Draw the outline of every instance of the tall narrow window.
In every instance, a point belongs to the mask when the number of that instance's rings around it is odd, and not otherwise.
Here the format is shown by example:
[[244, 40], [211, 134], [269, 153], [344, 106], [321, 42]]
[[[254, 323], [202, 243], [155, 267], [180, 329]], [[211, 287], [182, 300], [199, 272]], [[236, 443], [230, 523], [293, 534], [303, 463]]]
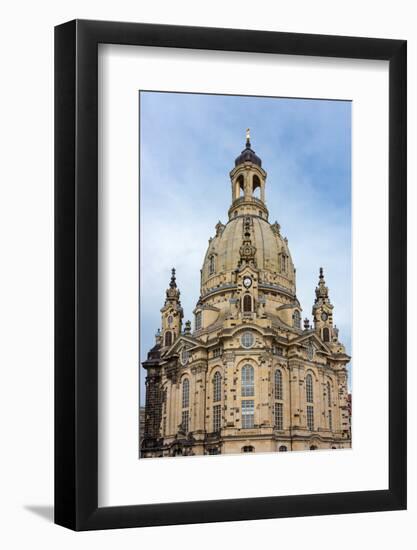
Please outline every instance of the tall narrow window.
[[307, 405], [307, 426], [310, 431], [313, 431], [314, 429], [314, 409], [312, 405]]
[[332, 419], [332, 412], [330, 409], [328, 412], [328, 418], [329, 430], [331, 431], [333, 430]]
[[287, 269], [287, 258], [285, 254], [286, 253], [281, 253], [280, 258], [280, 265], [281, 271], [282, 273], [286, 273]]
[[254, 427], [254, 401], [252, 400], [246, 400], [242, 401], [242, 428], [245, 429], [250, 429]]
[[284, 399], [283, 398], [283, 390], [282, 377], [282, 373], [279, 369], [275, 371], [275, 385], [274, 383], [275, 389], [275, 399], [280, 400]]
[[215, 273], [215, 255], [211, 255], [209, 259], [209, 275], [211, 275]]
[[215, 405], [213, 408], [213, 432], [219, 432], [221, 428], [221, 405]]
[[243, 397], [254, 396], [254, 368], [250, 365], [246, 365], [242, 367], [241, 376], [241, 394]]
[[171, 346], [172, 342], [172, 332], [170, 331], [166, 331], [165, 336], [165, 346]]
[[166, 388], [163, 392], [163, 414], [166, 414], [167, 410], [167, 390]]
[[213, 401], [216, 402], [221, 400], [221, 377], [220, 372], [217, 371], [214, 376], [213, 379]]
[[301, 326], [301, 319], [300, 312], [297, 310], [295, 310], [293, 316], [293, 324], [295, 328], [300, 328]]
[[307, 374], [306, 379], [306, 401], [309, 403], [313, 403], [313, 379], [311, 374]]
[[196, 313], [195, 318], [195, 329], [196, 331], [200, 329], [202, 325], [202, 312], [200, 311]]
[[243, 298], [243, 311], [246, 312], [252, 312], [252, 299], [250, 295], [246, 294]]
[[331, 385], [329, 381], [327, 383], [327, 397], [328, 407], [331, 407]]
[[323, 327], [323, 341], [325, 342], [329, 342], [330, 340], [330, 335], [329, 330], [326, 326], [324, 329]]
[[183, 381], [182, 386], [182, 408], [184, 409], [189, 407], [189, 381], [186, 377]]
[[188, 410], [184, 410], [186, 411], [182, 411], [182, 420], [181, 424], [182, 424], [183, 431], [187, 434], [189, 430], [189, 414]]
[[275, 416], [275, 428], [278, 430], [283, 430], [283, 403], [275, 403], [275, 410], [274, 408]]

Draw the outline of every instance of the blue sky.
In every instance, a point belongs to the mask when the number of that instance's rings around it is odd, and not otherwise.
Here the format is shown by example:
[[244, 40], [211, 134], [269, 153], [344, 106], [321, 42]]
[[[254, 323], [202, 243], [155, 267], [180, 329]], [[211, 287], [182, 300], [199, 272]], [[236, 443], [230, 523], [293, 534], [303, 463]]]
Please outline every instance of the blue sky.
[[[172, 266], [176, 268], [185, 320], [192, 320], [192, 313], [199, 296], [200, 271], [208, 243], [218, 219], [226, 224], [231, 198], [229, 173], [245, 144], [245, 129], [250, 127], [252, 147], [260, 157], [267, 173], [266, 196], [270, 222], [279, 221], [283, 235], [287, 236], [292, 257], [297, 270], [297, 295], [303, 309], [302, 316], [310, 319], [319, 269], [322, 265], [334, 308], [334, 321], [340, 330], [340, 339], [351, 353], [351, 104], [347, 101], [317, 100], [173, 93], [140, 92], [140, 170], [141, 316], [140, 357], [142, 362], [154, 341], [154, 335], [160, 324], [160, 309], [163, 304]], [[141, 402], [144, 402], [144, 373], [141, 369]]]

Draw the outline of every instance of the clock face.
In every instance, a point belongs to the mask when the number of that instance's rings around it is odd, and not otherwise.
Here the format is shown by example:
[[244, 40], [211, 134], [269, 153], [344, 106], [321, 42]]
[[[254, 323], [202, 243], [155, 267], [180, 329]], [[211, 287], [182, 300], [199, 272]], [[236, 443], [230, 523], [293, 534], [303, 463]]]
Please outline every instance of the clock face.
[[243, 282], [243, 286], [244, 284], [245, 288], [249, 288], [250, 287], [252, 283], [252, 279], [249, 277], [244, 277]]
[[326, 321], [328, 318], [328, 316], [326, 312], [323, 312], [321, 315], [321, 319], [324, 321]]

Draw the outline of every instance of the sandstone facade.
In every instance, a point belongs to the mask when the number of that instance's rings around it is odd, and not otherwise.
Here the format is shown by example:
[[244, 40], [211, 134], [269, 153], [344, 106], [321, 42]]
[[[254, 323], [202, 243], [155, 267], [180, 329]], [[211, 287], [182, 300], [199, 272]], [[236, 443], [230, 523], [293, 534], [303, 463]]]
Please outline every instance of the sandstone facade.
[[296, 272], [286, 238], [282, 236], [279, 223], [270, 224], [265, 199], [266, 173], [247, 136], [246, 145], [230, 174], [232, 197], [227, 224], [217, 223], [214, 236], [210, 239], [201, 272], [201, 293], [195, 308], [194, 331], [188, 321], [183, 328], [183, 312], [174, 269], [161, 313], [161, 328], [143, 366], [147, 370], [145, 424], [140, 454], [145, 457], [349, 448], [351, 444], [347, 365], [350, 361], [333, 322], [333, 309], [321, 267], [313, 311], [313, 326], [306, 318], [302, 326], [301, 307], [296, 295]]

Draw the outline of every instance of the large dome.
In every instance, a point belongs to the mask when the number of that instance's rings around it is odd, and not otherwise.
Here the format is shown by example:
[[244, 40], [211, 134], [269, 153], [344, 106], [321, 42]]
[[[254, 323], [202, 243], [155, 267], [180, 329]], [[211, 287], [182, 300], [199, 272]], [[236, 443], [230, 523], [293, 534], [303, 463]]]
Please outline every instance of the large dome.
[[262, 217], [254, 215], [246, 216], [241, 215], [232, 219], [225, 225], [217, 224], [215, 237], [211, 239], [203, 262], [201, 278], [201, 291], [202, 296], [212, 289], [227, 284], [233, 283], [235, 273], [241, 263], [241, 249], [244, 238], [245, 222], [249, 217], [251, 226], [250, 237], [250, 242], [254, 249], [254, 262], [256, 267], [260, 272], [260, 279], [264, 283], [284, 288], [294, 295], [295, 291], [295, 276], [293, 264], [286, 239], [281, 236], [278, 223], [271, 224]]

